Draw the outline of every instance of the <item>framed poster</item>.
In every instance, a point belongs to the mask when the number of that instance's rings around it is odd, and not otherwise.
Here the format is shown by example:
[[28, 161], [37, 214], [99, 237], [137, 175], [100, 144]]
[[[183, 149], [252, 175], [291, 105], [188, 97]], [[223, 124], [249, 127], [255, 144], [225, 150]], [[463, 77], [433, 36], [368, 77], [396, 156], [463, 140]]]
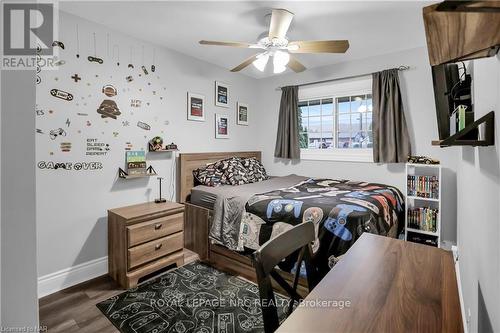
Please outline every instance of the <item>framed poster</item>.
[[248, 104], [238, 102], [237, 105], [237, 124], [239, 125], [243, 125], [248, 126], [248, 108], [249, 110]]
[[199, 121], [205, 121], [204, 104], [205, 106], [205, 96], [200, 94], [192, 93], [188, 92], [188, 111], [187, 109], [188, 115], [188, 120]]
[[229, 121], [228, 116], [219, 114], [215, 114], [215, 132], [216, 130], [215, 137], [218, 139], [227, 139], [229, 138], [228, 127]]
[[215, 105], [221, 107], [229, 107], [229, 85], [226, 84], [221, 82], [216, 81], [215, 84]]

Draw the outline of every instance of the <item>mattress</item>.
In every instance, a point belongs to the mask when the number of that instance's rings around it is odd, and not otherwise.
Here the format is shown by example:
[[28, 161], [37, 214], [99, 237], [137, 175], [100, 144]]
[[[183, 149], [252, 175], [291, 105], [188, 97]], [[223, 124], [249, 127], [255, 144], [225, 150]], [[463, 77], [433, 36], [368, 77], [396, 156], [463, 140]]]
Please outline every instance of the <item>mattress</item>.
[[267, 180], [249, 184], [233, 186], [229, 185], [225, 185], [214, 187], [212, 187], [201, 185], [196, 186], [191, 189], [191, 196], [190, 203], [209, 209], [213, 209], [218, 198], [224, 198], [237, 196], [246, 197], [250, 197], [257, 194], [274, 190], [288, 187], [307, 179], [306, 177], [295, 175], [287, 175], [289, 176], [277, 177], [273, 177]]

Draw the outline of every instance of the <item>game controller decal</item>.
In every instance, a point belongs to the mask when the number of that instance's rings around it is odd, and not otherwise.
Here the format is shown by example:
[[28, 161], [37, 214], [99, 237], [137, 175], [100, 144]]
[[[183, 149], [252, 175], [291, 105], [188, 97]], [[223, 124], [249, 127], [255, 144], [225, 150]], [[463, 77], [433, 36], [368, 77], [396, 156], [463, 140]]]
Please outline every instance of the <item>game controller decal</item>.
[[341, 198], [342, 201], [358, 205], [369, 209], [374, 213], [378, 215], [379, 213], [379, 208], [371, 202], [367, 201], [361, 199], [344, 197], [345, 198]]
[[101, 162], [62, 162], [44, 161], [40, 161], [37, 165], [38, 169], [55, 170], [61, 169], [65, 170], [86, 171], [95, 171], [100, 170], [104, 167]]
[[51, 91], [50, 89], [50, 94], [54, 97], [62, 99], [66, 101], [72, 101], [74, 97], [73, 96], [72, 94], [58, 89], [52, 89]]
[[75, 75], [71, 76], [71, 79], [73, 79], [75, 83], [78, 83], [81, 79], [78, 74], [73, 74]]
[[138, 127], [144, 130], [150, 130], [151, 128], [151, 126], [146, 123], [139, 121], [138, 120], [137, 127]]
[[118, 108], [117, 103], [112, 100], [104, 100], [101, 104], [97, 110], [97, 111], [101, 116], [101, 118], [111, 118], [116, 120], [117, 118], [121, 113]]
[[364, 212], [368, 211], [365, 208], [353, 205], [344, 204], [340, 204], [333, 208], [324, 224], [325, 228], [336, 236], [340, 238], [345, 241], [349, 241], [352, 240], [352, 234], [346, 225], [348, 216], [353, 212]]
[[148, 75], [149, 74], [145, 66], [144, 65], [142, 66], [141, 67], [145, 75]]
[[55, 46], [62, 48], [60, 49], [65, 49], [64, 43], [59, 41], [53, 41], [52, 46], [53, 47], [57, 47]]
[[273, 215], [279, 214], [280, 215], [285, 215], [293, 212], [294, 217], [297, 218], [300, 216], [300, 213], [303, 203], [302, 201], [282, 199], [277, 199], [270, 202], [267, 208], [266, 216], [269, 220]]
[[90, 62], [98, 63], [99, 64], [103, 64], [103, 59], [96, 57], [92, 56], [88, 56], [87, 59]]
[[61, 136], [65, 137], [66, 135], [66, 131], [64, 129], [60, 128], [56, 129], [54, 129], [49, 132], [49, 137], [50, 135], [51, 140], [55, 140], [57, 137]]

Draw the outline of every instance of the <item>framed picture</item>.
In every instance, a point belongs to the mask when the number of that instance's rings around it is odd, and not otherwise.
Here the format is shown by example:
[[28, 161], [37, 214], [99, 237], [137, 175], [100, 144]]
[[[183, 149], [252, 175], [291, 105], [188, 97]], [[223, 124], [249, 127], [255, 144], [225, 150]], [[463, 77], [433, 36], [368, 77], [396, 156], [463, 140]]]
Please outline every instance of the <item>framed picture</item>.
[[221, 82], [216, 81], [215, 84], [215, 105], [221, 107], [229, 107], [229, 85], [226, 84]]
[[204, 104], [205, 106], [205, 96], [200, 94], [192, 93], [188, 92], [188, 111], [187, 109], [188, 115], [188, 120], [199, 121], [205, 121]]
[[237, 105], [237, 124], [239, 125], [243, 125], [248, 126], [248, 108], [249, 110], [248, 104], [238, 102]]
[[229, 122], [228, 116], [219, 114], [215, 114], [215, 132], [216, 130], [215, 137], [218, 139], [225, 139], [229, 138], [228, 128]]

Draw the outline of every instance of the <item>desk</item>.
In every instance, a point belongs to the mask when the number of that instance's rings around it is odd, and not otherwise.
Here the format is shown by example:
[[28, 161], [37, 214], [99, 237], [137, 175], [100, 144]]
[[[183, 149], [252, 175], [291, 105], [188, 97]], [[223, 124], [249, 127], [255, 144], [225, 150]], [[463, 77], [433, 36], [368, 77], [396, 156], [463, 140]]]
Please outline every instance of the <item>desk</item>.
[[364, 233], [337, 264], [311, 292], [304, 301], [327, 300], [350, 301], [350, 307], [299, 307], [286, 319], [276, 332], [440, 332], [463, 332], [459, 297], [452, 254], [441, 249], [380, 236]]

